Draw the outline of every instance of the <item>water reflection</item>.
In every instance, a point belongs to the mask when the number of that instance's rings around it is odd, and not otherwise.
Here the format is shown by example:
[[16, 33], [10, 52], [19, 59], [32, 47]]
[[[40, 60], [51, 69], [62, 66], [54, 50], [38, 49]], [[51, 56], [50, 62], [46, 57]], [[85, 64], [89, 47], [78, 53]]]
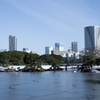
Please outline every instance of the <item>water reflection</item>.
[[100, 75], [95, 73], [81, 73], [79, 72], [75, 73], [72, 71], [54, 71], [56, 72], [50, 71], [46, 71], [48, 72], [33, 73], [35, 72], [30, 73], [18, 72], [4, 73], [0, 73], [0, 100], [37, 100], [67, 100], [99, 100], [100, 98], [99, 94], [100, 92]]
[[100, 80], [93, 80], [89, 79], [91, 80], [86, 80], [86, 82], [94, 84], [100, 84]]

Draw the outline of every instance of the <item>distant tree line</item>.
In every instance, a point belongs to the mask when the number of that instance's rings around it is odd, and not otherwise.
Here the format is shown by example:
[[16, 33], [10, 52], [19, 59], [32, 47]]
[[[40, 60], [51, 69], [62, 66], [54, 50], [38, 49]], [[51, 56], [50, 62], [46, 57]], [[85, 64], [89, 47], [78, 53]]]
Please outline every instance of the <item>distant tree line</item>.
[[13, 65], [26, 65], [31, 67], [33, 66], [37, 66], [41, 67], [42, 64], [48, 65], [52, 65], [53, 67], [57, 67], [58, 64], [67, 63], [83, 63], [83, 66], [90, 66], [92, 67], [94, 65], [100, 65], [100, 57], [96, 58], [95, 57], [91, 55], [83, 56], [83, 59], [79, 59], [77, 60], [73, 59], [69, 61], [68, 60], [64, 60], [62, 56], [58, 55], [54, 55], [54, 54], [49, 55], [45, 54], [40, 56], [41, 55], [36, 54], [28, 53], [17, 51], [9, 51], [7, 52], [1, 52], [0, 55], [0, 65], [4, 66]]
[[46, 55], [46, 54], [40, 56], [37, 54], [28, 53], [17, 51], [10, 51], [6, 52], [1, 52], [0, 55], [0, 64], [4, 66], [13, 65], [26, 65], [32, 67], [33, 66], [37, 66], [41, 67], [42, 64], [46, 64], [49, 65], [49, 64], [53, 66], [57, 66], [57, 64], [59, 64], [63, 62], [63, 60], [62, 56], [58, 55], [52, 55], [54, 54], [50, 55]]

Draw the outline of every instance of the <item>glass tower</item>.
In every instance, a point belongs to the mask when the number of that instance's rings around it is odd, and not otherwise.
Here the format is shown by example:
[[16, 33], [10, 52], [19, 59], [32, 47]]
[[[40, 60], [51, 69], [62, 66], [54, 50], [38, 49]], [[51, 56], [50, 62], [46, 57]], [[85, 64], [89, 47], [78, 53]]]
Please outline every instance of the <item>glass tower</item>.
[[9, 51], [13, 51], [17, 50], [17, 38], [14, 36], [10, 35], [9, 38]]
[[60, 51], [64, 51], [64, 48], [63, 43], [55, 43], [55, 50]]
[[45, 54], [52, 54], [53, 48], [54, 47], [45, 47]]
[[96, 50], [100, 49], [100, 26], [89, 26], [84, 28], [86, 29], [84, 30], [85, 32], [85, 53], [90, 52], [92, 52]]
[[76, 42], [72, 42], [72, 51], [77, 52], [78, 52], [78, 43]]

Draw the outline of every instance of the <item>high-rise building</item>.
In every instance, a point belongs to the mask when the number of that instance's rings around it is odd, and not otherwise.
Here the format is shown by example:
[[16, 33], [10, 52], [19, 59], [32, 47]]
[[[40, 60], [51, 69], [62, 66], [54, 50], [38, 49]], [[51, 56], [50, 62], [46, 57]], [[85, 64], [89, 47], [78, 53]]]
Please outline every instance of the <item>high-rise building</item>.
[[55, 43], [55, 50], [60, 51], [64, 51], [64, 48], [63, 43]]
[[45, 54], [52, 54], [53, 48], [54, 47], [45, 47]]
[[9, 51], [13, 51], [17, 50], [17, 38], [15, 36], [9, 35]]
[[71, 45], [72, 47], [72, 51], [77, 52], [78, 52], [78, 43], [76, 42], [72, 42]]
[[85, 32], [85, 53], [87, 54], [91, 53], [92, 55], [93, 51], [100, 49], [100, 26], [87, 26], [87, 28], [86, 26], [84, 30]]

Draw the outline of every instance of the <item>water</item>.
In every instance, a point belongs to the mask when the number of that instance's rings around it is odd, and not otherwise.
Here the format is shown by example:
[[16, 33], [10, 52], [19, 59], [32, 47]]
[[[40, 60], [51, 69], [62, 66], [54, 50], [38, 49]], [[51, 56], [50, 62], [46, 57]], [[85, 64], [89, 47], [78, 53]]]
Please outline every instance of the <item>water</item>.
[[27, 72], [1, 72], [0, 75], [0, 100], [100, 100], [100, 74], [94, 73], [83, 73], [79, 72], [75, 73], [70, 71], [54, 71], [56, 72], [50, 71], [46, 71], [48, 72], [40, 72], [36, 73], [32, 72], [33, 73]]

